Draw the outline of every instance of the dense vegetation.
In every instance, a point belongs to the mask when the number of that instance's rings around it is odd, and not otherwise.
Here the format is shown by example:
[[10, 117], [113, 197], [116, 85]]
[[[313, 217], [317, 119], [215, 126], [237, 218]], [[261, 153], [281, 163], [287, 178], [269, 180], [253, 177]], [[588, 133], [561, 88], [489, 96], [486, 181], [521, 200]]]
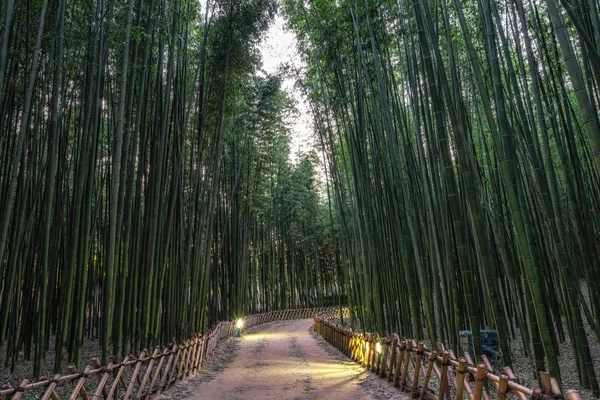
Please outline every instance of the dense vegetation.
[[536, 368], [560, 378], [559, 343], [570, 340], [581, 385], [600, 395], [589, 344], [600, 340], [600, 20], [598, 0], [281, 0], [281, 9], [297, 36], [305, 66], [290, 66], [311, 104], [319, 146], [290, 163], [290, 118], [294, 118], [293, 102], [281, 88], [281, 78], [262, 73], [258, 46], [278, 8], [277, 0], [209, 0], [203, 10], [197, 0], [4, 0], [0, 5], [0, 352], [8, 366], [23, 357], [35, 359], [35, 375], [44, 374], [47, 349], [54, 349], [56, 371], [68, 360], [80, 364], [83, 341], [99, 339], [103, 358], [189, 337], [218, 320], [266, 310], [327, 304], [343, 296], [364, 329], [444, 342], [457, 350], [459, 330], [471, 328], [477, 353], [480, 349], [480, 328], [499, 330], [505, 365], [511, 362], [509, 339], [520, 337]]
[[134, 0], [124, 1], [10, 0], [1, 2], [0, 96], [0, 355], [13, 367], [21, 356], [35, 359], [35, 377], [52, 372], [44, 363], [48, 349], [54, 349], [55, 369], [61, 369], [65, 360], [80, 364], [83, 341], [99, 338], [104, 363], [110, 354], [125, 354], [162, 343], [187, 339], [219, 320], [277, 308], [320, 305], [336, 289], [327, 210], [319, 200], [315, 154], [304, 154], [295, 165], [289, 163], [289, 119], [293, 109], [277, 77], [262, 74], [258, 46], [278, 7], [274, 0], [211, 0], [203, 11], [196, 0]]
[[487, 327], [499, 330], [505, 363], [511, 363], [508, 339], [519, 334], [537, 370], [547, 370], [560, 379], [558, 343], [570, 338], [581, 384], [600, 395], [587, 335], [600, 337], [600, 180], [600, 131], [598, 108], [600, 97], [600, 18], [597, 0], [511, 0], [507, 1], [419, 0], [380, 1], [356, 0], [287, 0], [284, 8], [309, 65], [305, 85], [311, 99], [333, 188], [336, 221], [340, 229], [342, 263], [349, 301], [366, 329], [440, 341], [457, 348], [458, 331], [469, 327], [474, 333], [474, 346], [479, 348], [479, 329]]

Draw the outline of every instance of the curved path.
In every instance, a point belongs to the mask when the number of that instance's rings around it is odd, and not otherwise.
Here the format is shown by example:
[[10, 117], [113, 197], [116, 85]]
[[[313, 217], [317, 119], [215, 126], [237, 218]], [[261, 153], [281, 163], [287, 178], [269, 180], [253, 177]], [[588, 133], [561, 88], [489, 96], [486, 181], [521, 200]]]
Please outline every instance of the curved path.
[[312, 319], [280, 321], [259, 326], [244, 334], [241, 339], [229, 339], [208, 363], [206, 372], [179, 384], [159, 398], [166, 399], [213, 399], [217, 400], [244, 399], [299, 399], [325, 399], [329, 400], [344, 399], [403, 399], [407, 398], [382, 379], [371, 374], [346, 358], [339, 352], [312, 332]]

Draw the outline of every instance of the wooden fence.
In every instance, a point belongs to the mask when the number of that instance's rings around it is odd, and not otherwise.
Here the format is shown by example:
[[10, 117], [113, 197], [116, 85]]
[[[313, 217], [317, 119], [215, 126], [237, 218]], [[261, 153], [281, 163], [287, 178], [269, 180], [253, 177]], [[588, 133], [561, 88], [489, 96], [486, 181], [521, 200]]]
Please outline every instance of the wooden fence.
[[569, 391], [563, 396], [557, 381], [545, 372], [540, 373], [543, 389], [537, 387], [531, 388], [519, 384], [510, 367], [505, 367], [497, 375], [487, 357], [482, 356], [482, 361], [475, 366], [468, 352], [458, 359], [452, 350], [445, 350], [442, 344], [437, 344], [435, 351], [428, 349], [423, 342], [402, 338], [396, 334], [383, 338], [371, 333], [356, 333], [344, 328], [333, 322], [339, 315], [339, 309], [329, 309], [314, 317], [314, 328], [323, 338], [350, 358], [388, 381], [403, 392], [410, 393], [411, 399], [426, 399], [439, 400], [450, 399], [487, 400], [491, 398], [505, 399], [510, 398], [541, 400], [555, 400], [559, 399], [580, 400], [578, 391]]
[[[21, 398], [61, 399], [60, 393], [68, 393], [66, 398], [73, 400], [80, 398], [86, 400], [109, 399], [147, 399], [153, 394], [159, 394], [166, 390], [176, 382], [199, 370], [211, 356], [220, 342], [236, 333], [236, 321], [224, 321], [217, 324], [205, 335], [198, 335], [183, 343], [169, 345], [161, 350], [158, 346], [151, 354], [144, 349], [138, 356], [128, 356], [121, 360], [114, 358], [111, 364], [102, 366], [97, 358], [92, 359], [92, 364], [87, 366], [81, 371], [77, 371], [74, 366], [68, 368], [69, 374], [42, 378], [35, 383], [25, 379], [15, 388], [8, 384], [0, 387], [0, 398], [23, 399]], [[315, 315], [332, 311], [327, 308], [277, 310], [276, 311], [252, 315], [244, 318], [244, 329], [261, 324], [279, 320], [311, 318]]]

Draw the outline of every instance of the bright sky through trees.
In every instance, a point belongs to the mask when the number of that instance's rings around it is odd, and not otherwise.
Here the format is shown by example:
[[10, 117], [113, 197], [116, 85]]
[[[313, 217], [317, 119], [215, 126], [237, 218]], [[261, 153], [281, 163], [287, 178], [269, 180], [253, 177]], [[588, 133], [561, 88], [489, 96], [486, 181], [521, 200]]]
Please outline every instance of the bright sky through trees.
[[[287, 64], [295, 70], [303, 70], [305, 65], [297, 51], [297, 42], [295, 34], [286, 28], [284, 17], [279, 13], [269, 29], [260, 48], [264, 72], [268, 74], [277, 74], [281, 66]], [[297, 160], [299, 154], [307, 152], [314, 147], [315, 142], [312, 134], [313, 126], [309, 106], [296, 83], [297, 78], [285, 74], [282, 84], [282, 89], [294, 100], [297, 113], [289, 122], [292, 130], [290, 159], [294, 164]]]
[[[263, 70], [265, 74], [277, 75], [282, 74], [282, 89], [293, 99], [296, 112], [291, 118], [289, 125], [291, 129], [291, 143], [290, 162], [296, 163], [300, 154], [306, 153], [315, 147], [315, 138], [312, 134], [314, 126], [308, 103], [296, 83], [299, 75], [294, 72], [300, 72], [303, 76], [306, 65], [298, 53], [296, 36], [294, 32], [286, 28], [285, 17], [279, 12], [265, 35], [260, 47], [260, 51], [263, 63]], [[200, 0], [203, 17], [207, 6], [206, 0]], [[282, 73], [281, 67], [286, 66], [290, 67], [287, 73]], [[324, 179], [324, 172], [320, 176]]]

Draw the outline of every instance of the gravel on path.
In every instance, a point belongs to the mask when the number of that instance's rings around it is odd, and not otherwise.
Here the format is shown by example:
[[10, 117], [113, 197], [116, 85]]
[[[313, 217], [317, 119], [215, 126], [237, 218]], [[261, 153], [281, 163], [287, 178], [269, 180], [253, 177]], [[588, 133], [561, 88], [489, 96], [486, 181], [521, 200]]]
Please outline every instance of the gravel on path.
[[312, 332], [312, 318], [303, 320], [281, 321], [262, 325], [243, 334], [241, 339], [231, 338], [220, 346], [201, 373], [175, 386], [155, 399], [206, 399], [215, 400], [273, 399], [314, 400], [319, 399], [336, 400], [347, 399], [360, 400], [405, 400], [409, 397], [402, 394], [385, 380], [378, 377], [351, 361], [322, 339]]

